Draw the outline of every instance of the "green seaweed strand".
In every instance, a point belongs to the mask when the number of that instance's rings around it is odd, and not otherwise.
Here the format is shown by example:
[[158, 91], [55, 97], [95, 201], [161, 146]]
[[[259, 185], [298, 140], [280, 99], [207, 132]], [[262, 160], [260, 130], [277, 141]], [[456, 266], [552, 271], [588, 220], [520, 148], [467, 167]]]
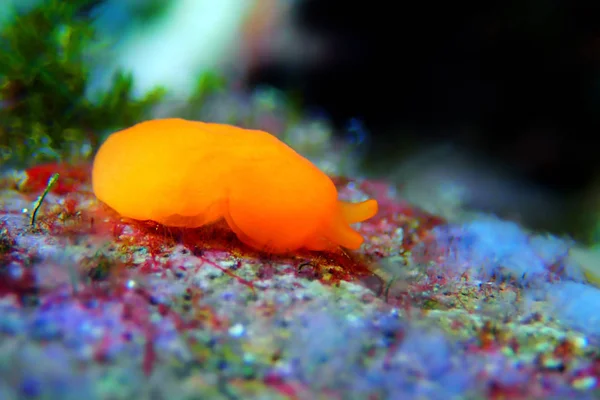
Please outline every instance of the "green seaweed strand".
[[30, 227], [34, 227], [37, 213], [43, 202], [45, 198], [56, 182], [59, 178], [59, 174], [55, 172], [49, 179], [46, 187], [43, 193], [39, 196], [34, 204], [34, 206], [31, 217], [30, 222]]

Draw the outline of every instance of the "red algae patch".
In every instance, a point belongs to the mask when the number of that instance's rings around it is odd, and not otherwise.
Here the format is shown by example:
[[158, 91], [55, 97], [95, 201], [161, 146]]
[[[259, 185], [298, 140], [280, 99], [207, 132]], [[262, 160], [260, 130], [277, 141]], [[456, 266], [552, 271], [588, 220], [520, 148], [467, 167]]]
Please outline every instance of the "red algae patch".
[[89, 184], [91, 176], [91, 165], [87, 164], [80, 164], [74, 165], [63, 163], [48, 163], [35, 166], [30, 168], [25, 171], [25, 178], [20, 186], [20, 190], [26, 193], [38, 194], [44, 190], [51, 176], [58, 173], [61, 177], [52, 188], [51, 193], [62, 195], [81, 190], [85, 184]]

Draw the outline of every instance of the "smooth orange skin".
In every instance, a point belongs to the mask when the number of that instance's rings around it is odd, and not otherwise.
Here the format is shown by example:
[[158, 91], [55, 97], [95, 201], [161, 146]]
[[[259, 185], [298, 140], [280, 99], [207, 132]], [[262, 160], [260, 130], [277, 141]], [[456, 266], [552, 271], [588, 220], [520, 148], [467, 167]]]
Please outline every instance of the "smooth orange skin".
[[157, 119], [143, 122], [113, 134], [104, 142], [95, 156], [92, 174], [93, 190], [97, 198], [125, 217], [138, 220], [151, 220], [169, 226], [193, 228], [212, 223], [223, 218], [242, 242], [256, 249], [272, 253], [287, 253], [303, 248], [311, 250], [333, 250], [340, 246], [350, 249], [358, 249], [363, 242], [362, 236], [350, 227], [351, 223], [361, 222], [377, 214], [378, 205], [375, 200], [353, 203], [338, 201], [338, 193], [331, 179], [310, 162], [274, 136], [266, 132], [241, 128], [229, 125], [176, 119]]

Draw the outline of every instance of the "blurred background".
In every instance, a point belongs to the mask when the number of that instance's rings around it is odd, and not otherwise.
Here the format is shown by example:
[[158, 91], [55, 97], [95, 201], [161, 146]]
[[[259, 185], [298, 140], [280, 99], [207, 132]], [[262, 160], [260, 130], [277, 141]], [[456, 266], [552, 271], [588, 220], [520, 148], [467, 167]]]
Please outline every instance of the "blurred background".
[[[598, 242], [597, 223], [600, 207], [600, 180], [596, 141], [600, 123], [600, 2], [591, 0], [560, 1], [510, 0], [501, 2], [443, 1], [257, 0], [97, 0], [85, 7], [107, 45], [102, 57], [94, 58], [90, 92], [107, 85], [112, 73], [120, 67], [134, 72], [135, 92], [141, 94], [160, 84], [168, 89], [168, 101], [175, 103], [189, 97], [200, 73], [213, 70], [226, 75], [232, 88], [247, 92], [266, 86], [278, 89], [316, 115], [328, 118], [334, 137], [353, 142], [360, 150], [353, 156], [362, 176], [393, 181], [405, 197], [425, 209], [452, 218], [468, 210], [491, 212], [534, 228], [568, 234], [589, 242]], [[3, 20], [8, 20], [11, 7], [21, 10], [38, 5], [43, 0], [5, 0]]]

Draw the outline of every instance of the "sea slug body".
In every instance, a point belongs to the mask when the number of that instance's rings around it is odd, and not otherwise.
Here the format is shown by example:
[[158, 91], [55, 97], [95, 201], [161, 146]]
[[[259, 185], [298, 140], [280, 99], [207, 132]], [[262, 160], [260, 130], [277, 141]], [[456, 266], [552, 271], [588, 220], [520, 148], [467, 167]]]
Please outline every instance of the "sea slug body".
[[358, 203], [338, 201], [338, 192], [331, 179], [308, 160], [271, 134], [262, 131], [245, 129], [229, 125], [171, 118], [150, 120], [112, 134], [102, 145], [95, 156], [92, 174], [93, 191], [98, 199], [125, 217], [138, 220], [151, 220], [167, 226], [195, 228], [224, 219], [240, 241], [256, 249], [272, 253], [292, 252], [301, 248], [312, 250], [334, 250], [340, 246], [349, 249], [359, 249], [364, 239], [349, 224], [365, 221], [377, 213], [378, 203], [373, 199]]

